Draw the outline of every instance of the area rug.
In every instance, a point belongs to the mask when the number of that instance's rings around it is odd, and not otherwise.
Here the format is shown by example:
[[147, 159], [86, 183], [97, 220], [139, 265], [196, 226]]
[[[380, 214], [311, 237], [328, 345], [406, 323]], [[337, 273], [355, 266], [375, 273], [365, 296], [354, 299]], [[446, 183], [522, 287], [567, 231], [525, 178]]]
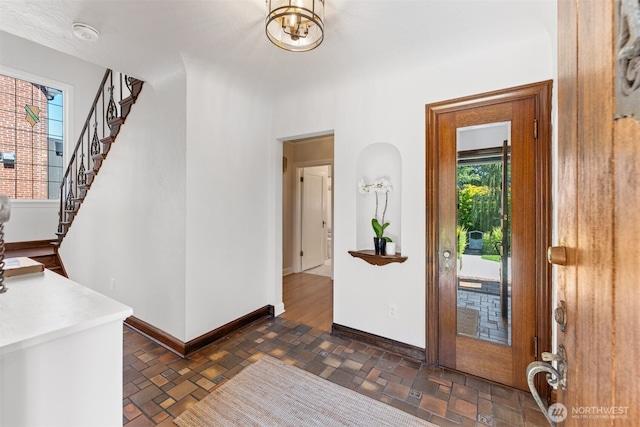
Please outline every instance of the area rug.
[[462, 307], [457, 307], [457, 332], [462, 335], [473, 337], [478, 337], [478, 322], [479, 314], [478, 310]]
[[304, 273], [313, 274], [329, 277], [332, 277], [332, 269], [331, 260], [327, 260], [325, 263], [319, 266], [303, 271]]
[[270, 356], [266, 356], [245, 368], [238, 374], [215, 389], [206, 397], [184, 412], [173, 422], [181, 427], [237, 426], [316, 426], [320, 427], [339, 426], [360, 426], [364, 427], [383, 426], [435, 426], [430, 423], [395, 408], [346, 388], [342, 387], [296, 367], [287, 364]]

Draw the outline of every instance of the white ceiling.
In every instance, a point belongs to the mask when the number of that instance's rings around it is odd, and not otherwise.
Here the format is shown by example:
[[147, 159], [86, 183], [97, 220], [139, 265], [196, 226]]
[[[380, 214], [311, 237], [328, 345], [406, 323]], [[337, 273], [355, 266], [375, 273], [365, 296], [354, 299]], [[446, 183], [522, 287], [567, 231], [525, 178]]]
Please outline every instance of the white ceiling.
[[[410, 66], [412, 60], [437, 62], [452, 56], [462, 56], [469, 52], [495, 44], [546, 33], [555, 44], [556, 0], [326, 0], [325, 40], [318, 48], [310, 52], [294, 53], [283, 51], [270, 43], [264, 34], [265, 0], [0, 0], [0, 30], [4, 31], [103, 66], [113, 68], [146, 80], [160, 79], [182, 65], [182, 55], [196, 57], [200, 60], [231, 68], [252, 78], [258, 78], [274, 84], [280, 79], [295, 76], [329, 76], [369, 67]], [[102, 33], [98, 42], [76, 40], [72, 32], [72, 22], [83, 22], [96, 28]]]

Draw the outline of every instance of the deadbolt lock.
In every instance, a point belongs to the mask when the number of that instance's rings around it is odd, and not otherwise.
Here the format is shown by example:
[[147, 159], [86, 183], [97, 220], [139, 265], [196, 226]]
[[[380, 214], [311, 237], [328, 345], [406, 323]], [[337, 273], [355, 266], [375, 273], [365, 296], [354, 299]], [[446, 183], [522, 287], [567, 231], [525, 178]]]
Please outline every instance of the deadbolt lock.
[[561, 246], [549, 246], [547, 252], [547, 257], [548, 263], [552, 264], [561, 265], [567, 265], [567, 251], [565, 247]]
[[557, 306], [554, 311], [554, 319], [558, 324], [562, 332], [565, 332], [566, 328], [567, 320], [566, 305], [564, 300], [560, 300]]

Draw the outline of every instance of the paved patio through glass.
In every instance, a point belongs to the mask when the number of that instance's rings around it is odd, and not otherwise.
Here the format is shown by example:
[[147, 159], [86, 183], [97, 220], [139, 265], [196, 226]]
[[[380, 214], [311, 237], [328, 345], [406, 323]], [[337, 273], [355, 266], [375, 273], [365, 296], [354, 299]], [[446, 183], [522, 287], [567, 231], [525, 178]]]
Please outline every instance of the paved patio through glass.
[[[482, 259], [480, 255], [470, 255], [464, 254], [458, 269], [458, 277], [457, 306], [478, 311], [478, 321], [476, 337], [485, 340], [499, 344], [511, 345], [511, 292], [507, 298], [507, 319], [503, 318], [500, 300], [500, 273], [501, 263]], [[509, 258], [509, 281], [511, 271], [510, 267], [511, 261]]]
[[499, 344], [510, 345], [511, 341], [511, 296], [508, 297], [508, 319], [503, 319], [501, 315], [500, 296], [496, 295], [466, 290], [458, 288], [458, 307], [462, 307], [477, 310], [479, 311], [478, 320], [477, 337], [481, 339], [493, 342]]

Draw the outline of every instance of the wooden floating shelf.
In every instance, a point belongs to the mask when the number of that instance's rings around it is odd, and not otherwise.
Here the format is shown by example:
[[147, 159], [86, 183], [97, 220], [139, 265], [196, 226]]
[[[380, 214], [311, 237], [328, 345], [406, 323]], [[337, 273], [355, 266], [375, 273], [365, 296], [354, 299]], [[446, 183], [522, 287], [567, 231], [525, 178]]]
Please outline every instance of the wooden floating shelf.
[[347, 251], [354, 257], [359, 258], [365, 261], [370, 264], [375, 265], [381, 266], [386, 265], [392, 263], [402, 263], [408, 259], [408, 257], [402, 256], [399, 252], [395, 255], [376, 255], [374, 250], [362, 250], [358, 251]]

